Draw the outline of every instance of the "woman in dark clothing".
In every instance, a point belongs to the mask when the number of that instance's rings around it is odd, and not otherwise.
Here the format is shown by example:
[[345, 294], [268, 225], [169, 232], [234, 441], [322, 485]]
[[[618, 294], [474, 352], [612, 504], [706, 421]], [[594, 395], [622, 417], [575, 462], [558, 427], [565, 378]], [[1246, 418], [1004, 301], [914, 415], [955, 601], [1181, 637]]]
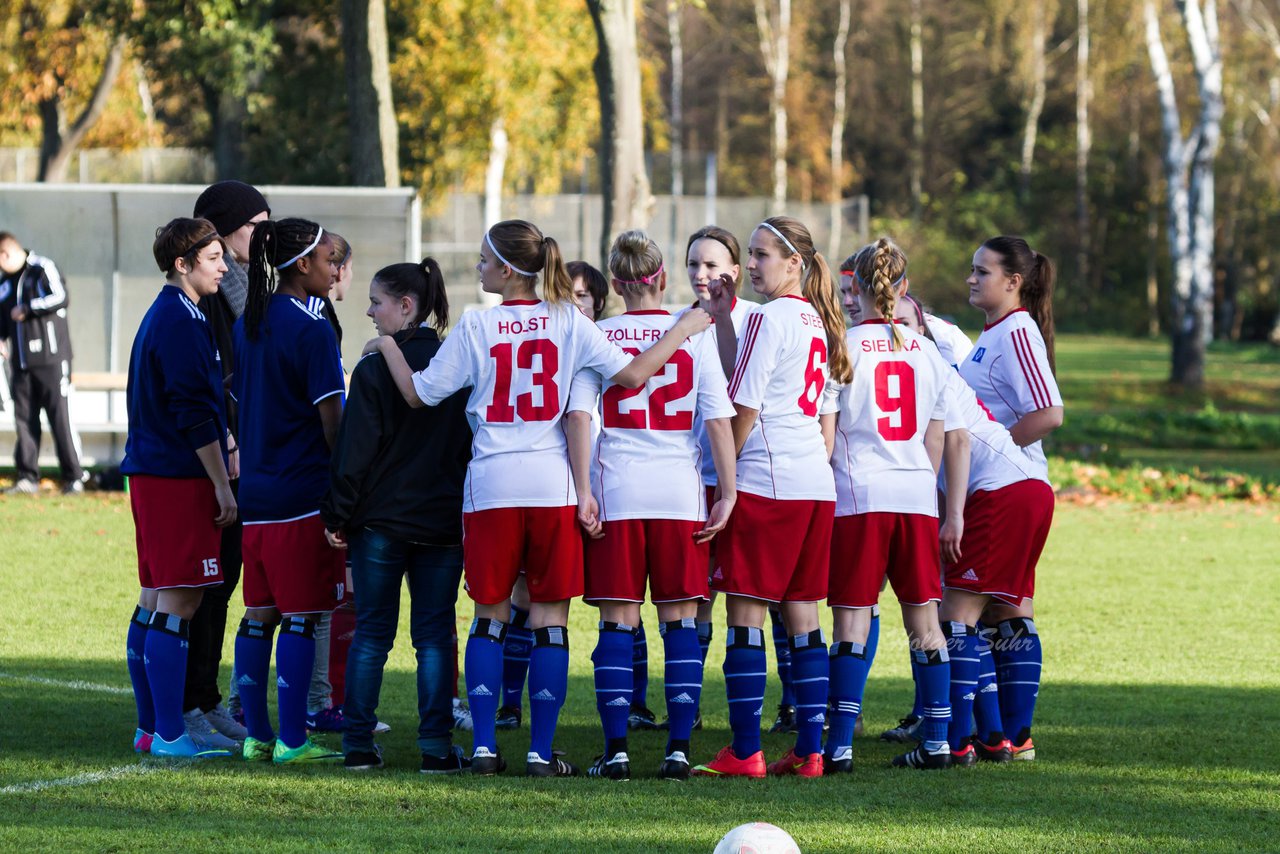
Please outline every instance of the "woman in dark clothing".
[[[439, 406], [411, 410], [396, 387], [381, 355], [373, 354], [356, 364], [332, 462], [330, 491], [321, 507], [331, 545], [350, 548], [357, 623], [347, 666], [343, 743], [346, 767], [359, 770], [382, 766], [381, 751], [372, 739], [382, 675], [397, 629], [401, 580], [407, 575], [411, 599], [410, 628], [416, 653], [420, 723], [418, 737], [423, 773], [453, 773], [466, 770], [470, 761], [451, 745], [455, 604], [462, 568], [462, 492], [472, 436], [465, 414], [466, 391], [457, 393]], [[378, 271], [370, 285], [368, 314], [380, 335], [392, 334], [413, 370], [423, 370], [441, 347], [439, 335], [448, 325], [448, 305], [439, 265], [429, 257], [419, 264], [395, 264]]]

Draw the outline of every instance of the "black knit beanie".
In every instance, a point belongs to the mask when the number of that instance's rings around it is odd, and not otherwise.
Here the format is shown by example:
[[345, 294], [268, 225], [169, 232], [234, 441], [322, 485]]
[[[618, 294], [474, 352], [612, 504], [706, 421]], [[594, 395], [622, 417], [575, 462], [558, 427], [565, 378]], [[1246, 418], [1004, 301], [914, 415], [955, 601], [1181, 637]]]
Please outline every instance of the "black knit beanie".
[[265, 198], [257, 189], [241, 181], [227, 180], [210, 185], [197, 199], [194, 210], [194, 217], [207, 219], [214, 225], [220, 235], [225, 237], [248, 222], [259, 213], [264, 211], [270, 214], [270, 209]]

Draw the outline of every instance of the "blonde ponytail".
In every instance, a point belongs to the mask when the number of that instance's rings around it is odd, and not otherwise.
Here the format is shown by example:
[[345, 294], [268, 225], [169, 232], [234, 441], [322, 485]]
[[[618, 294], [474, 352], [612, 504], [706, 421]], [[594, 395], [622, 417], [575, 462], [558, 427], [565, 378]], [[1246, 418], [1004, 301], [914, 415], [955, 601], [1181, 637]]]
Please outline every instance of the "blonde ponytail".
[[854, 274], [861, 289], [874, 297], [876, 309], [881, 318], [888, 322], [893, 339], [893, 350], [900, 350], [904, 345], [904, 339], [894, 320], [900, 287], [905, 276], [907, 265], [905, 253], [889, 238], [881, 237], [873, 244], [869, 245], [857, 254]]

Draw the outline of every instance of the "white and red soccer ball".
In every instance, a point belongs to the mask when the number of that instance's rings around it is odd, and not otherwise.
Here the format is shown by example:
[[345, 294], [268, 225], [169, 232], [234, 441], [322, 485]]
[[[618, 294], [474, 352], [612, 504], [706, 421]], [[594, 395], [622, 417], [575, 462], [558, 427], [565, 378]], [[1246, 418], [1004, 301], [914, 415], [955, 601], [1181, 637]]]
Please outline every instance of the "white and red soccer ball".
[[793, 838], [785, 831], [774, 825], [764, 822], [755, 822], [732, 828], [717, 844], [713, 854], [800, 854], [800, 850]]

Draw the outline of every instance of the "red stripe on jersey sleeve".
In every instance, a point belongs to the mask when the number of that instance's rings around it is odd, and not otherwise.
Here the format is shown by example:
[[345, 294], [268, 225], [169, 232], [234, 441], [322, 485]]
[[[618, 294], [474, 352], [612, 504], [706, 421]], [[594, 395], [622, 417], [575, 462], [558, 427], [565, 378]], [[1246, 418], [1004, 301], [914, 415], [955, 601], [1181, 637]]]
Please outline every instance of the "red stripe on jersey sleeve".
[[1027, 329], [1017, 329], [1011, 335], [1016, 356], [1029, 386], [1037, 409], [1043, 409], [1051, 406], [1051, 400], [1037, 361], [1029, 341]]
[[751, 356], [762, 320], [762, 316], [757, 313], [751, 315], [747, 320], [747, 324], [742, 339], [739, 356], [733, 377], [728, 388], [728, 393], [731, 401], [736, 394], [746, 367]]

